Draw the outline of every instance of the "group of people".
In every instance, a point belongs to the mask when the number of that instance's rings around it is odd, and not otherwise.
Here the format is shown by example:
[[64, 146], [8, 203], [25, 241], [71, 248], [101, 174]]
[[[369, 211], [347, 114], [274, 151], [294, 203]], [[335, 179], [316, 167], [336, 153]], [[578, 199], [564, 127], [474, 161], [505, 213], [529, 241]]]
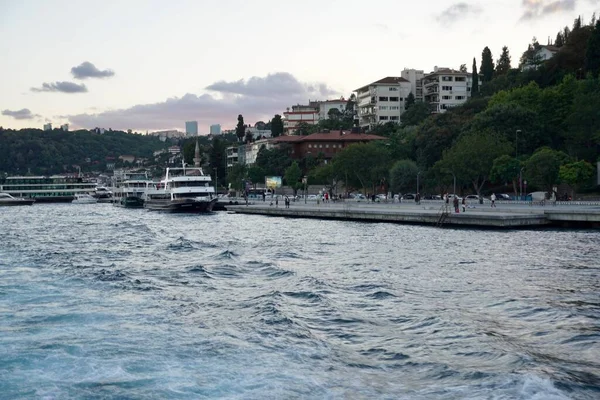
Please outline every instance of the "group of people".
[[[462, 201], [459, 201], [459, 198], [455, 195], [451, 197], [453, 197], [453, 206], [456, 214], [460, 212], [460, 205], [462, 205], [462, 212], [466, 212], [467, 205], [465, 196], [462, 199]], [[450, 196], [446, 192], [443, 197], [443, 198], [445, 202], [447, 208], [450, 200]]]

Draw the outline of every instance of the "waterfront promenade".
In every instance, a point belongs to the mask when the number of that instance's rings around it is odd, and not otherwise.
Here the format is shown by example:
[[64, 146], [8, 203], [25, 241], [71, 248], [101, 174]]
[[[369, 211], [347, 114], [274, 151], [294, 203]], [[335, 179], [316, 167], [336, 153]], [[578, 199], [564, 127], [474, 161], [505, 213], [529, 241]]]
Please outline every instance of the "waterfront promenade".
[[246, 205], [228, 206], [226, 210], [238, 213], [299, 218], [310, 218], [376, 222], [384, 222], [418, 224], [441, 226], [464, 226], [486, 228], [526, 228], [555, 226], [560, 227], [600, 228], [600, 203], [578, 204], [574, 203], [548, 204], [511, 203], [507, 202], [499, 203], [493, 209], [489, 203], [482, 204], [473, 204], [465, 212], [455, 213], [451, 203], [447, 209], [442, 201], [422, 201], [420, 205], [413, 202], [393, 203], [345, 202], [316, 203], [292, 202], [288, 209], [281, 200], [278, 205], [260, 201]]

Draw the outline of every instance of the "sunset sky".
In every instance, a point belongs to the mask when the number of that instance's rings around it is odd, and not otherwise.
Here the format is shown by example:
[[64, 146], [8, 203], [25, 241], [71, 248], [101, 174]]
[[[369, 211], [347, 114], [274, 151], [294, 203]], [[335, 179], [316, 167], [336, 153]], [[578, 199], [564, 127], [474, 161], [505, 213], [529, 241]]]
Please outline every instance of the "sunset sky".
[[435, 65], [456, 68], [466, 63], [470, 72], [473, 56], [480, 65], [482, 48], [489, 46], [496, 60], [503, 45], [509, 46], [514, 67], [534, 35], [542, 44], [581, 14], [588, 23], [594, 11], [600, 11], [600, 0], [515, 0], [431, 1], [378, 0], [370, 1], [306, 0], [299, 2], [260, 0], [249, 1], [227, 0], [70, 1], [64, 0], [0, 0], [0, 72], [0, 125], [6, 128], [41, 127], [46, 122], [71, 124], [72, 128], [105, 128], [138, 130], [185, 129], [185, 120], [198, 120], [201, 133], [207, 133], [209, 124], [220, 123], [224, 129], [234, 127], [238, 114], [243, 114], [247, 124], [269, 119], [294, 104], [349, 95], [354, 89], [386, 76], [398, 76], [404, 67], [431, 71]]

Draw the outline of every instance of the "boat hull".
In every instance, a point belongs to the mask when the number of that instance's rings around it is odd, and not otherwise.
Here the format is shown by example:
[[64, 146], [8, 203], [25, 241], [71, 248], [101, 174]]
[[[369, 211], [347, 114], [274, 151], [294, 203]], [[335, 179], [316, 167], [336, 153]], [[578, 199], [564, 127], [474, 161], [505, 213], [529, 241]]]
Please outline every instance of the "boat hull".
[[212, 212], [217, 199], [206, 200], [186, 199], [177, 200], [147, 199], [143, 207], [153, 211], [160, 211], [174, 213], [207, 213]]
[[36, 203], [70, 203], [74, 200], [74, 196], [41, 196], [37, 197], [31, 197], [31, 199], [35, 200]]
[[12, 200], [6, 200], [0, 201], [0, 207], [5, 206], [18, 206], [31, 205], [36, 201], [32, 199], [14, 199]]
[[144, 200], [139, 197], [131, 196], [127, 197], [123, 197], [118, 201], [114, 203], [116, 205], [120, 207], [129, 208], [143, 208], [145, 203]]

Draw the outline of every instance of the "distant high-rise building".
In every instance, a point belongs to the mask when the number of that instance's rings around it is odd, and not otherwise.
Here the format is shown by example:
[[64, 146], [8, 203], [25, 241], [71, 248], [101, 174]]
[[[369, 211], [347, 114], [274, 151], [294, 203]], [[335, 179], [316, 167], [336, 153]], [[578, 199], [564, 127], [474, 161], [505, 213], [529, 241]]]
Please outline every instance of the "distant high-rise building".
[[52, 129], [52, 124], [50, 123], [48, 123], [43, 125], [43, 130], [46, 131], [51, 131]]
[[220, 135], [221, 133], [221, 125], [219, 124], [215, 124], [210, 126], [210, 134], [213, 135]]
[[196, 121], [186, 121], [185, 124], [186, 134], [189, 135], [198, 135], [198, 122]]
[[69, 131], [69, 124], [62, 124], [61, 126], [61, 130], [65, 131]]

